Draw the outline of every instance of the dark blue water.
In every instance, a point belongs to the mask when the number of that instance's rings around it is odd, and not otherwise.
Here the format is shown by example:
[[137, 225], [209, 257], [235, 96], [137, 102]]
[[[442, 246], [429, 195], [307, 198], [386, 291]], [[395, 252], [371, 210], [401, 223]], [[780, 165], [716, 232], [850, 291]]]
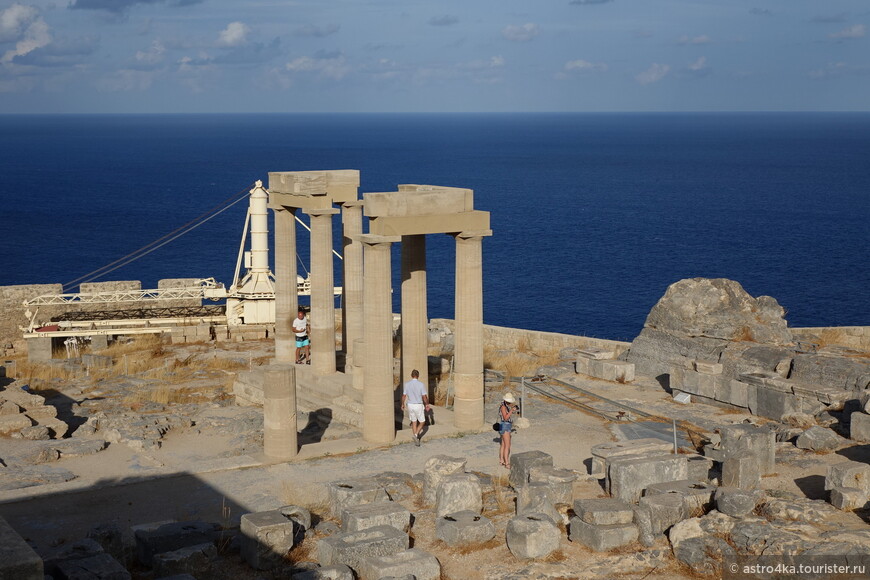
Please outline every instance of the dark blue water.
[[[399, 183], [423, 183], [473, 188], [476, 208], [490, 211], [494, 236], [484, 241], [486, 323], [622, 339], [636, 336], [648, 312], [670, 283], [686, 277], [727, 277], [740, 281], [752, 295], [774, 295], [787, 310], [791, 326], [870, 325], [870, 114], [453, 114], [429, 115], [0, 116], [0, 211], [2, 215], [2, 285], [71, 281], [166, 234], [273, 171], [360, 169], [363, 191], [393, 191]], [[159, 278], [211, 276], [230, 284], [246, 207], [241, 203], [186, 236], [104, 278], [142, 280], [144, 287], [154, 287]], [[453, 317], [453, 246], [449, 236], [428, 236], [430, 317]], [[308, 265], [306, 234], [299, 230], [301, 259]]]

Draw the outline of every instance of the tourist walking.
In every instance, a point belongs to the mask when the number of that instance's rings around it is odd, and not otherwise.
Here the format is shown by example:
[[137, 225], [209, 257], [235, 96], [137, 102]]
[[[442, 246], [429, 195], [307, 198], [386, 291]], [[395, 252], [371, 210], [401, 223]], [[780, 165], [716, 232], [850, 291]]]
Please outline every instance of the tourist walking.
[[293, 321], [292, 325], [296, 338], [296, 364], [301, 364], [304, 362], [310, 365], [310, 326], [303, 309], [299, 307], [297, 318]]
[[419, 379], [419, 371], [415, 369], [411, 373], [411, 379], [404, 384], [401, 406], [403, 412], [407, 406], [410, 423], [412, 431], [412, 435], [415, 445], [419, 447], [422, 434], [422, 430], [426, 420], [425, 415], [429, 412], [430, 408], [426, 387]]
[[502, 466], [509, 467], [511, 443], [511, 435], [513, 419], [513, 414], [519, 410], [513, 394], [509, 392], [504, 395], [502, 404], [499, 407], [499, 431], [501, 440], [500, 443], [500, 463]]

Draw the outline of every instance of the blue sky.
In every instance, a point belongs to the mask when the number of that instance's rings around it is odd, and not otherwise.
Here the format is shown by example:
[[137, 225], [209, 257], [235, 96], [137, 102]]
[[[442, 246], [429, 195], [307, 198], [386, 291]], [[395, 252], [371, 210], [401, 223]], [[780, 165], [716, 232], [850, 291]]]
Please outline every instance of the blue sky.
[[865, 111], [870, 109], [870, 3], [866, 0], [463, 0], [298, 0], [22, 0], [0, 3], [0, 109], [4, 113], [298, 112], [525, 111]]

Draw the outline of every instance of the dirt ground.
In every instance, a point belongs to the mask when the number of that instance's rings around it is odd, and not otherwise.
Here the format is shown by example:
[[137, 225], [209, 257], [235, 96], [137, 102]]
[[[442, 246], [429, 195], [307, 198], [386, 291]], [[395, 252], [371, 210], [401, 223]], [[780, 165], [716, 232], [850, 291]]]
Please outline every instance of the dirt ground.
[[[442, 564], [443, 579], [546, 578], [690, 578], [692, 573], [674, 560], [664, 537], [652, 549], [635, 546], [600, 555], [568, 540], [564, 525], [561, 548], [541, 563], [514, 559], [504, 543], [504, 529], [514, 510], [506, 470], [498, 464], [498, 439], [491, 430], [464, 434], [433, 427], [419, 448], [412, 445], [406, 424], [393, 445], [373, 448], [362, 440], [357, 429], [334, 423], [301, 447], [300, 457], [290, 462], [269, 462], [262, 454], [261, 431], [229, 428], [252, 420], [251, 407], [239, 407], [222, 394], [231, 383], [232, 374], [270, 356], [270, 344], [263, 342], [210, 350], [211, 355], [245, 361], [234, 370], [212, 369], [173, 384], [188, 393], [210, 392], [189, 409], [196, 425], [166, 432], [159, 448], [141, 449], [115, 442], [98, 454], [63, 459], [51, 465], [71, 470], [77, 477], [68, 482], [0, 492], [0, 514], [42, 554], [82, 538], [97, 524], [114, 523], [122, 527], [164, 520], [201, 520], [222, 523], [232, 536], [242, 514], [296, 504], [310, 508], [316, 519], [326, 519], [327, 483], [389, 472], [420, 474], [430, 456], [443, 455], [467, 458], [467, 470], [478, 473], [491, 484], [485, 488], [485, 515], [496, 523], [497, 539], [479, 548], [450, 548], [435, 539], [433, 508], [420, 504], [419, 494], [401, 500], [415, 516], [411, 533], [413, 546], [434, 554]], [[597, 417], [530, 395], [525, 413], [531, 425], [513, 434], [513, 453], [540, 450], [553, 455], [555, 467], [577, 471], [574, 498], [604, 496], [599, 482], [586, 476], [591, 446], [615, 439], [615, 425]], [[812, 454], [785, 443], [777, 445], [777, 474], [763, 479], [763, 486], [772, 496], [824, 498], [824, 477], [829, 465], [846, 459], [870, 461], [868, 446], [857, 446], [827, 455]], [[652, 380], [626, 384], [571, 378], [585, 388], [661, 416], [689, 421], [704, 431], [725, 424], [741, 422], [750, 416], [703, 405], [678, 405]], [[279, 577], [253, 573], [242, 564], [234, 541], [222, 546], [226, 566], [213, 577]], [[92, 384], [83, 380], [70, 384], [54, 382], [57, 391], [71, 397], [96, 398]], [[494, 420], [504, 385], [488, 385], [486, 417]], [[314, 533], [290, 555], [298, 561], [313, 556], [318, 533]], [[182, 360], [197, 352], [197, 347], [166, 347], [167, 355]], [[100, 398], [120, 397], [108, 379], [99, 385]], [[845, 525], [867, 526], [856, 514], [844, 514]], [[0, 453], [23, 442], [0, 439]], [[185, 401], [162, 404], [164, 414]], [[436, 408], [436, 424], [450, 413]], [[308, 428], [305, 414], [300, 412], [300, 431]], [[136, 402], [127, 391], [128, 407]]]

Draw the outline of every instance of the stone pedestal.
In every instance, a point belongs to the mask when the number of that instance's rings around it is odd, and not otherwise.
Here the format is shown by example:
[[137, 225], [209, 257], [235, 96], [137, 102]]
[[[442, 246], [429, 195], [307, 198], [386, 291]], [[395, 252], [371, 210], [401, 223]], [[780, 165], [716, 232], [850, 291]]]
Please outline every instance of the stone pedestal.
[[419, 380], [428, 387], [429, 383], [428, 372], [428, 329], [426, 271], [426, 244], [424, 235], [402, 235], [401, 254], [401, 313], [402, 335], [402, 381], [409, 381], [411, 371], [415, 369], [420, 373]]
[[295, 366], [287, 364], [267, 366], [264, 373], [264, 451], [267, 457], [279, 459], [289, 459], [297, 455], [297, 422]]
[[275, 302], [276, 315], [275, 328], [275, 360], [280, 363], [295, 363], [295, 335], [292, 329], [292, 321], [297, 317], [298, 303], [296, 281], [297, 277], [295, 215], [294, 210], [285, 209], [274, 211], [275, 219]]
[[336, 372], [335, 343], [335, 311], [332, 238], [332, 215], [337, 214], [338, 209], [331, 209], [304, 210], [311, 217], [311, 311], [310, 315], [312, 368], [315, 374], [322, 375], [332, 374]]
[[363, 406], [363, 435], [365, 440], [374, 443], [389, 443], [395, 439], [395, 402], [394, 397], [391, 298], [391, 243], [399, 240], [394, 237], [364, 235], [359, 238], [363, 244], [365, 257], [364, 288], [365, 295], [364, 314], [364, 346], [365, 352]]

